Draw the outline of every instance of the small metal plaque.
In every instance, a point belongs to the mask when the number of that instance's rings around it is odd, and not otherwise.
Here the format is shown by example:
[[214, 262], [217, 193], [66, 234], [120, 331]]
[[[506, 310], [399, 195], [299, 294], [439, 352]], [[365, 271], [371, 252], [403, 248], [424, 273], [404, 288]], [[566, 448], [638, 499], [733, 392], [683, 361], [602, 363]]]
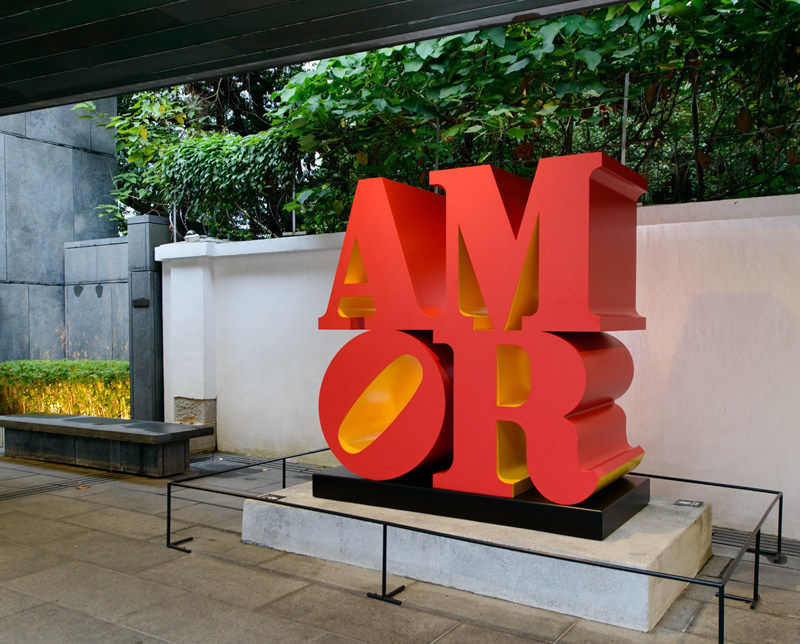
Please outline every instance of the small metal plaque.
[[679, 499], [675, 501], [674, 505], [680, 506], [695, 507], [701, 507], [704, 503], [701, 501], [690, 500], [684, 499]]
[[275, 501], [280, 500], [285, 498], [285, 496], [278, 495], [270, 493], [266, 493], [268, 494], [259, 495], [257, 498], [269, 501]]

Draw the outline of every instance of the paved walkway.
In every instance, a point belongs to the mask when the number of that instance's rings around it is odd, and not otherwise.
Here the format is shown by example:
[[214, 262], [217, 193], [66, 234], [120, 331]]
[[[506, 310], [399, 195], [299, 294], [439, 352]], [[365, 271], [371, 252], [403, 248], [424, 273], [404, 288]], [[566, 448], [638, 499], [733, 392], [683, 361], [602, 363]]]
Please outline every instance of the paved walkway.
[[[379, 573], [240, 543], [241, 500], [192, 490], [176, 490], [173, 515], [175, 538], [193, 535], [191, 555], [165, 548], [166, 481], [106, 474], [91, 470], [0, 457], [0, 643], [94, 643], [315, 642], [321, 644], [364, 642], [510, 643], [517, 642], [665, 642], [717, 642], [717, 603], [712, 590], [694, 585], [687, 590], [652, 633], [644, 634], [414, 581], [391, 578], [390, 585], [407, 584], [400, 607], [366, 598], [366, 591], [379, 591]], [[790, 557], [787, 565], [762, 564], [761, 600], [755, 610], [732, 600], [726, 604], [726, 641], [747, 643], [778, 642], [800, 643], [800, 557]], [[280, 488], [280, 472], [252, 468], [214, 479], [215, 484], [259, 494]], [[715, 555], [702, 572], [710, 577], [720, 573], [733, 551], [715, 544]], [[753, 564], [743, 563], [734, 578], [749, 582]], [[290, 467], [289, 483], [307, 478], [307, 472]], [[747, 592], [748, 587], [733, 585], [729, 592]]]

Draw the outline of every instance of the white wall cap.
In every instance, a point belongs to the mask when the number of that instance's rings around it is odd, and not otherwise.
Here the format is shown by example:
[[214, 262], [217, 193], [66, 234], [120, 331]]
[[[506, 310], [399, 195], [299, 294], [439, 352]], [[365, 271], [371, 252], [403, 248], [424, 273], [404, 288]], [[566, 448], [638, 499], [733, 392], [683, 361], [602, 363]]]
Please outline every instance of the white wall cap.
[[637, 222], [639, 226], [664, 224], [701, 222], [705, 221], [785, 217], [800, 215], [800, 194], [774, 196], [676, 204], [665, 204], [639, 207], [637, 214]]
[[[800, 194], [681, 204], [669, 204], [639, 207], [638, 212], [638, 226], [648, 225], [772, 217], [800, 216]], [[160, 261], [176, 260], [203, 257], [221, 257], [262, 255], [339, 249], [342, 245], [344, 232], [318, 235], [297, 236], [232, 243], [223, 240], [207, 239], [190, 243], [184, 242], [166, 244], [155, 248], [155, 260]]]
[[160, 261], [166, 261], [203, 257], [221, 257], [250, 256], [314, 251], [339, 250], [343, 244], [344, 232], [318, 235], [298, 236], [230, 243], [218, 240], [207, 240], [188, 243], [184, 242], [172, 243], [160, 246], [155, 249], [155, 260]]

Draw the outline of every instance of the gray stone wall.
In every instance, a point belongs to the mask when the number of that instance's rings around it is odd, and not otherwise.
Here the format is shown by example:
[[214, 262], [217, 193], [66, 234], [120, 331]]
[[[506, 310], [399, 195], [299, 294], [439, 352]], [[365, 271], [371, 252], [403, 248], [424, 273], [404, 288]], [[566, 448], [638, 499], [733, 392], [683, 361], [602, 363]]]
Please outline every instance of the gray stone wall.
[[[87, 119], [80, 119], [67, 106], [0, 117], [0, 360], [25, 359], [57, 359], [67, 357], [68, 348], [67, 313], [70, 298], [65, 296], [65, 243], [116, 236], [115, 223], [99, 218], [94, 206], [108, 201], [115, 164], [112, 134]], [[105, 302], [124, 296], [120, 286], [81, 279], [69, 283], [76, 301], [75, 287], [92, 285], [92, 295], [104, 303], [93, 308], [106, 313]], [[75, 342], [76, 352], [84, 352], [86, 357], [124, 356], [123, 345], [113, 340], [98, 343], [94, 354], [93, 342]], [[101, 111], [114, 112], [114, 98], [96, 102]], [[114, 329], [115, 320], [110, 319], [108, 328]], [[102, 293], [93, 287], [102, 285]]]
[[129, 342], [129, 317], [128, 250], [126, 238], [116, 238], [66, 243], [64, 251], [65, 285], [64, 289], [65, 323], [65, 350], [67, 359], [128, 360]]

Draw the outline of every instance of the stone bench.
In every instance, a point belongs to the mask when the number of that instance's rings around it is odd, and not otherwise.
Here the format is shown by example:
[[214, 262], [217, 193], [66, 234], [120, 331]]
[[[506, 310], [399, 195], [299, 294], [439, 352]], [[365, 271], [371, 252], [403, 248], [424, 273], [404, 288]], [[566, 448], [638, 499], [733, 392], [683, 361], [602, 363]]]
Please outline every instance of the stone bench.
[[213, 426], [69, 415], [47, 414], [0, 415], [0, 427], [5, 428], [5, 456], [79, 465], [111, 471], [117, 471], [156, 477], [164, 477], [182, 473], [189, 468], [189, 439], [212, 434]]

